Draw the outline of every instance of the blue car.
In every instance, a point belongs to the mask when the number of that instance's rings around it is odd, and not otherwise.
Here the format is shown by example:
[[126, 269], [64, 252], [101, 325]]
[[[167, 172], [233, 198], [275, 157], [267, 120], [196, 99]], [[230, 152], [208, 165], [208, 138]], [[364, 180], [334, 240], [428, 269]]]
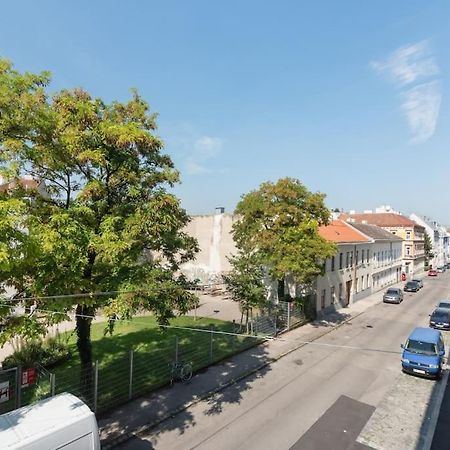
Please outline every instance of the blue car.
[[402, 361], [402, 370], [407, 373], [437, 379], [441, 377], [443, 360], [445, 353], [445, 348], [441, 333], [439, 330], [417, 327], [409, 336], [405, 344], [400, 346], [403, 348]]

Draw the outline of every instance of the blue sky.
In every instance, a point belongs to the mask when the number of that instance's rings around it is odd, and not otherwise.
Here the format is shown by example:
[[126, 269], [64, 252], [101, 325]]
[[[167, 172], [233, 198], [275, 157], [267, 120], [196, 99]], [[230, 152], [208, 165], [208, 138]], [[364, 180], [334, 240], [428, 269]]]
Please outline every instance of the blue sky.
[[241, 195], [258, 187], [261, 182], [287, 176], [298, 177], [310, 190], [326, 192], [328, 206], [356, 210], [371, 209], [381, 204], [389, 204], [405, 213], [416, 212], [428, 215], [450, 225], [449, 168], [449, 84], [450, 3], [444, 0], [427, 2], [410, 0], [384, 1], [233, 1], [83, 1], [73, 2], [51, 1], [19, 1], [3, 3], [0, 33], [0, 55], [13, 61], [19, 70], [50, 70], [53, 75], [52, 90], [80, 86], [107, 100], [126, 100], [130, 87], [136, 87], [159, 115], [158, 131], [182, 176], [182, 183], [175, 191], [190, 214], [212, 213], [216, 206], [224, 206], [228, 212], [232, 211]]

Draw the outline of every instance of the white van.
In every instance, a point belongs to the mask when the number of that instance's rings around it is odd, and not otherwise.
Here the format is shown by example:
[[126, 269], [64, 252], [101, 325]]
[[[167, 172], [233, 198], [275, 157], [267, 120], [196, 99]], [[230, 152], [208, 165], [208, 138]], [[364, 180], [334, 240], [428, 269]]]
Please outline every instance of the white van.
[[64, 393], [28, 406], [23, 407], [0, 416], [0, 449], [5, 450], [17, 449], [30, 450], [51, 450], [55, 449], [74, 450], [100, 450], [100, 443], [97, 422], [94, 414], [86, 404], [72, 394]]

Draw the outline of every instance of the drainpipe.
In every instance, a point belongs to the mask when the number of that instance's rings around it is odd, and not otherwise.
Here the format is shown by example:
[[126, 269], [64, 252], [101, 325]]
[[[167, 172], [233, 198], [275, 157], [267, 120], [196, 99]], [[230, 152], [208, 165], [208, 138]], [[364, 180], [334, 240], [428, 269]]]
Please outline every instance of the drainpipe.
[[355, 243], [354, 248], [353, 267], [353, 279], [354, 277], [353, 284], [353, 296], [352, 303], [354, 303], [354, 299], [356, 295], [357, 291], [356, 292], [357, 286], [357, 270], [356, 251], [357, 246]]

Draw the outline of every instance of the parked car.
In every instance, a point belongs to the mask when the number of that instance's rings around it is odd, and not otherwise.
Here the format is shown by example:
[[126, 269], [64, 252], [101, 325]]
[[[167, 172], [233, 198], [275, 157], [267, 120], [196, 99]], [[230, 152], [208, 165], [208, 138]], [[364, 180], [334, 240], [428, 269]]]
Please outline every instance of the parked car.
[[420, 290], [420, 287], [418, 283], [414, 281], [410, 280], [412, 281], [408, 281], [404, 286], [403, 290], [406, 292], [416, 292]]
[[430, 269], [428, 272], [428, 276], [431, 277], [437, 277], [438, 273], [435, 269]]
[[449, 309], [450, 311], [450, 300], [442, 300], [442, 302], [441, 300], [437, 306], [438, 308], [442, 308]]
[[450, 269], [450, 262], [449, 262], [445, 264], [446, 269]]
[[423, 288], [423, 281], [421, 279], [417, 278], [416, 278], [411, 281], [413, 281], [417, 283], [418, 283], [420, 289]]
[[445, 268], [444, 266], [441, 266], [437, 268], [437, 272], [440, 273], [444, 273], [446, 269]]
[[450, 330], [450, 309], [446, 308], [436, 308], [430, 316], [430, 327], [440, 329]]
[[384, 293], [383, 298], [383, 302], [388, 303], [395, 303], [400, 304], [403, 300], [403, 293], [401, 289], [397, 288], [390, 288]]
[[414, 329], [408, 338], [405, 344], [400, 346], [403, 348], [402, 360], [402, 370], [407, 373], [433, 378], [441, 378], [443, 359], [445, 355], [445, 347], [440, 330], [419, 327]]

